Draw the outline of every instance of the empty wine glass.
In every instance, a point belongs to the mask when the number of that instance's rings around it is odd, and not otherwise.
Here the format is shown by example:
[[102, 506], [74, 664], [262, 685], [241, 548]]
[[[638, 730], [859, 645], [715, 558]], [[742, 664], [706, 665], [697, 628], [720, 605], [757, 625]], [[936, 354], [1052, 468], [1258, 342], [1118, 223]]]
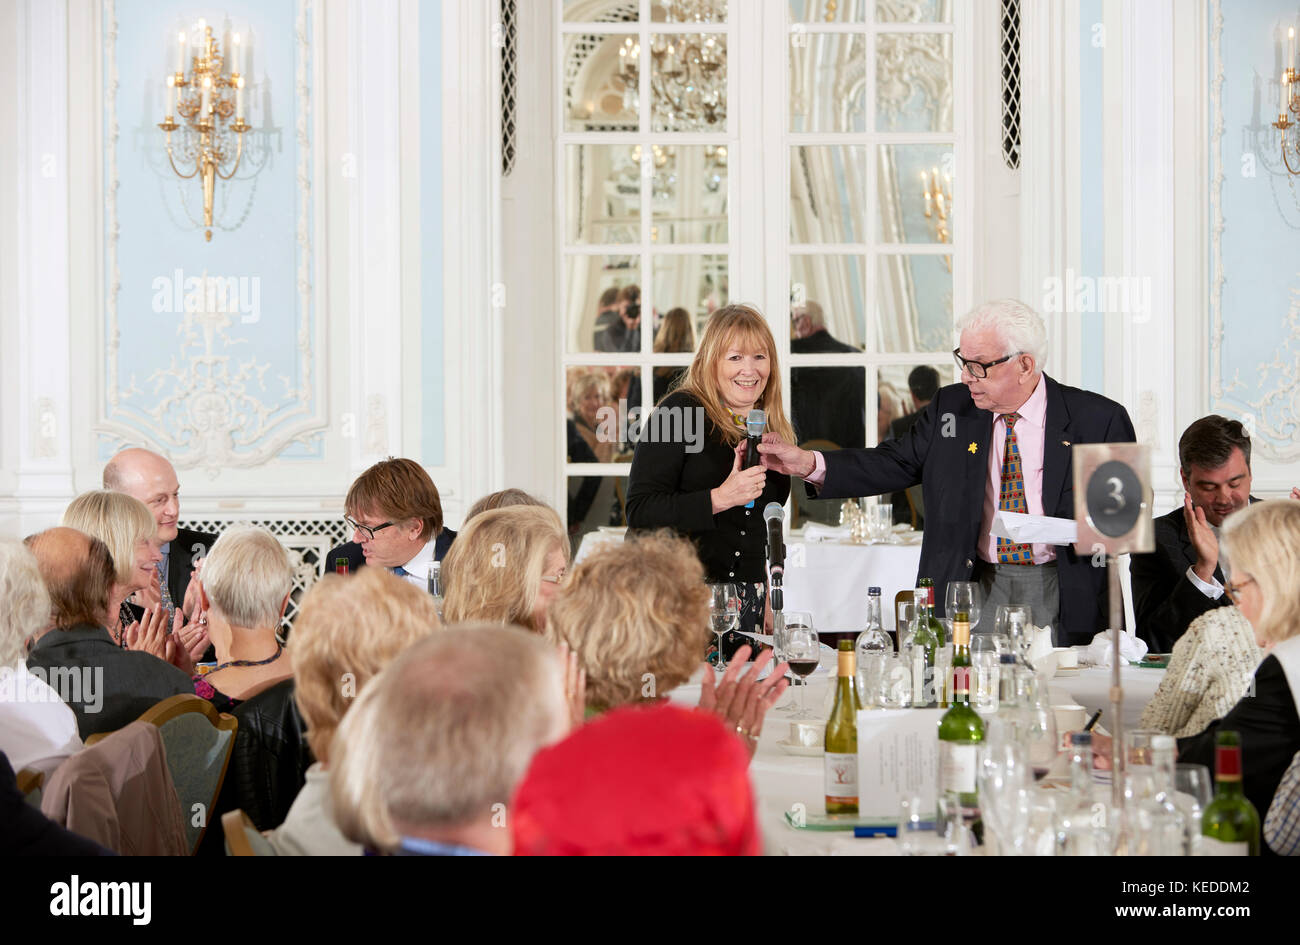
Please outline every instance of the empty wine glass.
[[1212, 782], [1209, 769], [1206, 765], [1187, 763], [1178, 763], [1175, 767], [1175, 802], [1186, 816], [1188, 833], [1189, 848], [1191, 855], [1198, 855], [1200, 850], [1201, 826], [1202, 813], [1212, 797]]
[[737, 586], [729, 583], [710, 584], [710, 616], [712, 629], [717, 639], [717, 653], [715, 665], [719, 672], [724, 672], [726, 667], [723, 652], [723, 636], [727, 630], [735, 630], [739, 624], [741, 602]]
[[810, 614], [799, 612], [787, 612], [783, 637], [783, 656], [795, 677], [800, 690], [799, 709], [790, 717], [794, 719], [805, 719], [817, 717], [807, 710], [806, 699], [807, 677], [815, 671], [820, 661], [820, 642]]
[[1026, 728], [1028, 755], [1035, 779], [1040, 779], [1047, 773], [1060, 751], [1055, 715], [1050, 703], [1050, 696], [1045, 685], [1040, 686], [1036, 677], [1031, 677], [1029, 682], [1030, 692], [1028, 719]]
[[982, 598], [980, 586], [976, 582], [964, 581], [949, 581], [945, 593], [945, 614], [947, 618], [952, 619], [958, 611], [964, 611], [968, 614], [969, 624], [973, 631], [980, 618]]
[[1024, 747], [1014, 740], [1014, 727], [990, 720], [989, 735], [981, 751], [978, 773], [978, 788], [982, 815], [992, 833], [999, 852], [1004, 855], [1024, 855], [1032, 806], [1030, 792], [1032, 785]]
[[437, 614], [441, 618], [443, 614], [443, 608], [445, 592], [443, 581], [441, 575], [439, 563], [435, 562], [429, 569], [427, 573], [427, 591], [433, 598]]
[[879, 682], [880, 687], [878, 702], [881, 708], [898, 709], [909, 707], [912, 701], [912, 670], [907, 656], [891, 654], [885, 658]]
[[896, 836], [900, 852], [905, 856], [941, 855], [944, 851], [943, 835], [938, 831], [938, 813], [935, 799], [913, 794], [905, 794], [901, 797]]
[[994, 633], [1005, 635], [1015, 646], [1022, 661], [1027, 661], [1028, 653], [1032, 643], [1030, 608], [1024, 605], [1000, 605], [995, 615]]

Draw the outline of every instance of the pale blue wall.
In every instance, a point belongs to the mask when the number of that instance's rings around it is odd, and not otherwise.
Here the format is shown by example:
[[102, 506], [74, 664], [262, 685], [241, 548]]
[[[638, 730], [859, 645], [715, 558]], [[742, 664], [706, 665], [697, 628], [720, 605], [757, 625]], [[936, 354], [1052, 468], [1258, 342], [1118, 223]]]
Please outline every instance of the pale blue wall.
[[422, 0], [419, 6], [420, 60], [420, 181], [422, 360], [422, 462], [431, 467], [445, 464], [445, 403], [443, 303], [443, 244], [441, 64], [441, 0]]
[[[1104, 46], [1094, 46], [1094, 24], [1103, 23], [1103, 0], [1081, 0], [1079, 30], [1080, 96], [1079, 122], [1080, 160], [1080, 265], [1083, 276], [1098, 277], [1106, 275], [1104, 214], [1106, 194], [1103, 169], [1106, 138], [1106, 117], [1103, 110]], [[1098, 392], [1104, 391], [1105, 335], [1103, 313], [1081, 313], [1081, 387]], [[1112, 116], [1111, 131], [1113, 138], [1118, 139], [1118, 116]]]
[[[1295, 0], [1253, 0], [1249, 3], [1223, 2], [1223, 28], [1219, 40], [1223, 77], [1221, 110], [1224, 127], [1220, 147], [1224, 178], [1222, 186], [1222, 314], [1224, 324], [1222, 370], [1225, 392], [1224, 401], [1211, 407], [1225, 413], [1256, 414], [1257, 433], [1280, 445], [1300, 440], [1300, 403], [1296, 403], [1294, 386], [1300, 355], [1300, 182], [1280, 168], [1274, 129], [1267, 126], [1277, 117], [1276, 86], [1282, 67], [1286, 25], [1300, 26], [1300, 10]], [[1214, 63], [1211, 39], [1211, 132], [1220, 114], [1213, 104]], [[1282, 390], [1285, 394], [1268, 403], [1267, 392]], [[1254, 176], [1249, 176], [1248, 155], [1254, 155]], [[1281, 26], [1281, 47], [1273, 36]]]
[[[251, 361], [247, 394], [272, 412], [254, 421], [250, 403], [224, 398], [253, 427], [273, 431], [278, 417], [295, 407], [285, 393], [301, 384], [297, 339], [301, 311], [297, 283], [300, 253], [296, 240], [299, 212], [295, 20], [294, 0], [226, 0], [207, 14], [227, 16], [251, 47], [250, 81], [257, 86], [246, 91], [249, 119], [266, 148], [264, 164], [255, 169], [247, 152], [236, 181], [218, 181], [212, 242], [203, 241], [201, 187], [197, 179], [180, 182], [166, 161], [163, 133], [156, 127], [163, 115], [163, 81], [173, 67], [176, 30], [198, 17], [193, 3], [168, 0], [117, 0], [110, 10], [115, 14], [117, 90], [105, 105], [106, 128], [112, 110], [120, 132], [116, 142], [117, 259], [121, 282], [114, 288], [107, 251], [105, 261], [106, 295], [116, 294], [121, 345], [118, 355], [120, 405], [112, 419], [141, 430], [148, 413], [181, 388], [172, 378], [150, 379], [155, 371], [178, 368], [192, 375], [207, 370], [194, 358], [204, 350], [201, 335], [188, 343], [179, 334], [183, 313], [157, 310], [154, 281], [182, 270], [186, 277], [208, 274], [258, 281], [260, 318], [247, 323], [237, 314], [213, 347], [232, 374]], [[189, 398], [180, 398], [161, 418], [162, 427], [175, 437], [194, 421], [186, 416]], [[319, 461], [322, 447], [318, 436], [286, 448], [278, 457]], [[235, 434], [235, 453], [257, 447]], [[168, 453], [185, 452], [185, 441], [162, 444]], [[105, 160], [105, 187], [111, 193], [110, 162]], [[105, 4], [105, 29], [114, 27]], [[313, 234], [309, 208], [306, 233]], [[113, 446], [105, 438], [101, 452]]]

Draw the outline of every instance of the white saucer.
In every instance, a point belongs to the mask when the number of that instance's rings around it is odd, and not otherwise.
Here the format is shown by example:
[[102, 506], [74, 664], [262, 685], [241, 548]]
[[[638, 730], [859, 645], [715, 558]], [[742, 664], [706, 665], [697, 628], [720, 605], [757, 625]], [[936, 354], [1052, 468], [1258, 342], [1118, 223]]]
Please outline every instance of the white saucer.
[[810, 747], [791, 742], [787, 739], [777, 740], [776, 744], [787, 754], [809, 757], [816, 757], [824, 754], [824, 749], [821, 747]]
[[1058, 667], [1055, 672], [1055, 678], [1077, 676], [1080, 671], [1081, 667], [1062, 668]]

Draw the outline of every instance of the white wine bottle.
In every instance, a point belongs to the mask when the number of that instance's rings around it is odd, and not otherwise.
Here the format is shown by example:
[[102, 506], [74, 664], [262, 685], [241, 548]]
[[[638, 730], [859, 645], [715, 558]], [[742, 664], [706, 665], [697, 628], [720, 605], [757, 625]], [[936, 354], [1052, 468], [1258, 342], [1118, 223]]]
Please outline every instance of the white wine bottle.
[[827, 721], [824, 743], [824, 762], [826, 809], [827, 814], [857, 814], [859, 803], [856, 716], [858, 705], [855, 682], [855, 654], [852, 640], [843, 639], [838, 646], [838, 668], [835, 700]]

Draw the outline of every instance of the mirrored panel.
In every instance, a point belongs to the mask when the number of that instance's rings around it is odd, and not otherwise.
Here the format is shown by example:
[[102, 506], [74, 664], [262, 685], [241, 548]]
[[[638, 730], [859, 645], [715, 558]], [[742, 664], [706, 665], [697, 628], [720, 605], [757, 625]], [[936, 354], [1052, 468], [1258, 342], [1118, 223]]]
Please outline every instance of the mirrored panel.
[[639, 18], [639, 0], [563, 0], [563, 21], [568, 22], [636, 22]]
[[633, 132], [638, 130], [637, 67], [639, 45], [633, 37], [604, 34], [564, 34], [563, 39], [563, 92], [564, 130], [570, 132], [597, 132], [606, 131]]
[[791, 148], [791, 243], [858, 243], [867, 240], [864, 230], [867, 197], [866, 166], [866, 148], [861, 146], [798, 146]]
[[652, 241], [663, 243], [720, 243], [728, 241], [728, 148], [724, 145], [680, 145], [654, 144], [651, 149], [654, 172], [652, 179], [653, 204]]
[[725, 34], [652, 34], [650, 55], [651, 63], [650, 102], [652, 129], [657, 132], [725, 132], [727, 112], [727, 46]]
[[600, 531], [600, 530], [626, 527], [625, 503], [627, 491], [627, 477], [588, 477], [574, 476], [567, 479], [567, 521], [573, 556], [577, 555], [584, 542], [593, 548], [604, 542], [623, 543], [624, 537], [621, 532]]
[[864, 22], [870, 14], [870, 8], [874, 0], [788, 0], [790, 22], [794, 24], [807, 24]]
[[728, 255], [722, 254], [692, 255], [656, 255], [653, 260], [653, 304], [656, 315], [680, 308], [686, 310], [693, 325], [695, 341], [701, 337], [710, 314], [729, 301]]
[[[933, 398], [939, 388], [956, 382], [954, 366], [950, 362], [915, 365], [880, 365], [878, 376], [877, 418], [879, 442], [889, 439], [902, 439], [908, 435], [920, 412]], [[907, 524], [917, 530], [924, 530], [925, 497], [921, 485], [915, 485], [882, 498], [892, 504], [894, 524]]]
[[876, 345], [884, 353], [950, 351], [953, 346], [953, 284], [950, 255], [882, 255], [878, 257], [875, 307]]
[[865, 445], [866, 414], [865, 405], [865, 367], [791, 367], [791, 418], [798, 441], [807, 448], [824, 449], [859, 447]]
[[630, 365], [616, 366], [571, 366], [566, 369], [566, 460], [571, 463], [622, 462], [630, 460], [634, 437], [629, 435], [630, 424], [637, 418], [630, 412], [642, 404], [642, 386], [639, 368]]
[[587, 255], [569, 254], [565, 256], [563, 296], [565, 307], [566, 347], [569, 352], [640, 352], [639, 314], [640, 292], [639, 256], [629, 255]]
[[652, 0], [650, 14], [652, 22], [681, 24], [698, 23], [725, 23], [727, 16], [727, 0]]
[[877, 35], [876, 43], [876, 130], [883, 132], [951, 132], [953, 127], [952, 64], [952, 33], [890, 33]]
[[863, 34], [809, 33], [798, 37], [800, 43], [792, 43], [790, 51], [790, 132], [863, 132], [867, 131], [866, 98], [866, 41]]
[[866, 337], [865, 258], [857, 255], [812, 254], [790, 256], [791, 354], [840, 353], [862, 350]]
[[877, 166], [879, 218], [877, 240], [887, 243], [951, 243], [953, 238], [953, 185], [952, 181], [953, 149], [948, 145], [879, 145]]
[[876, 18], [879, 22], [898, 23], [952, 23], [952, 0], [874, 0]]
[[638, 242], [640, 238], [640, 145], [593, 145], [581, 144], [565, 146], [566, 167], [565, 188], [567, 204], [565, 238], [566, 244], [577, 244]]

